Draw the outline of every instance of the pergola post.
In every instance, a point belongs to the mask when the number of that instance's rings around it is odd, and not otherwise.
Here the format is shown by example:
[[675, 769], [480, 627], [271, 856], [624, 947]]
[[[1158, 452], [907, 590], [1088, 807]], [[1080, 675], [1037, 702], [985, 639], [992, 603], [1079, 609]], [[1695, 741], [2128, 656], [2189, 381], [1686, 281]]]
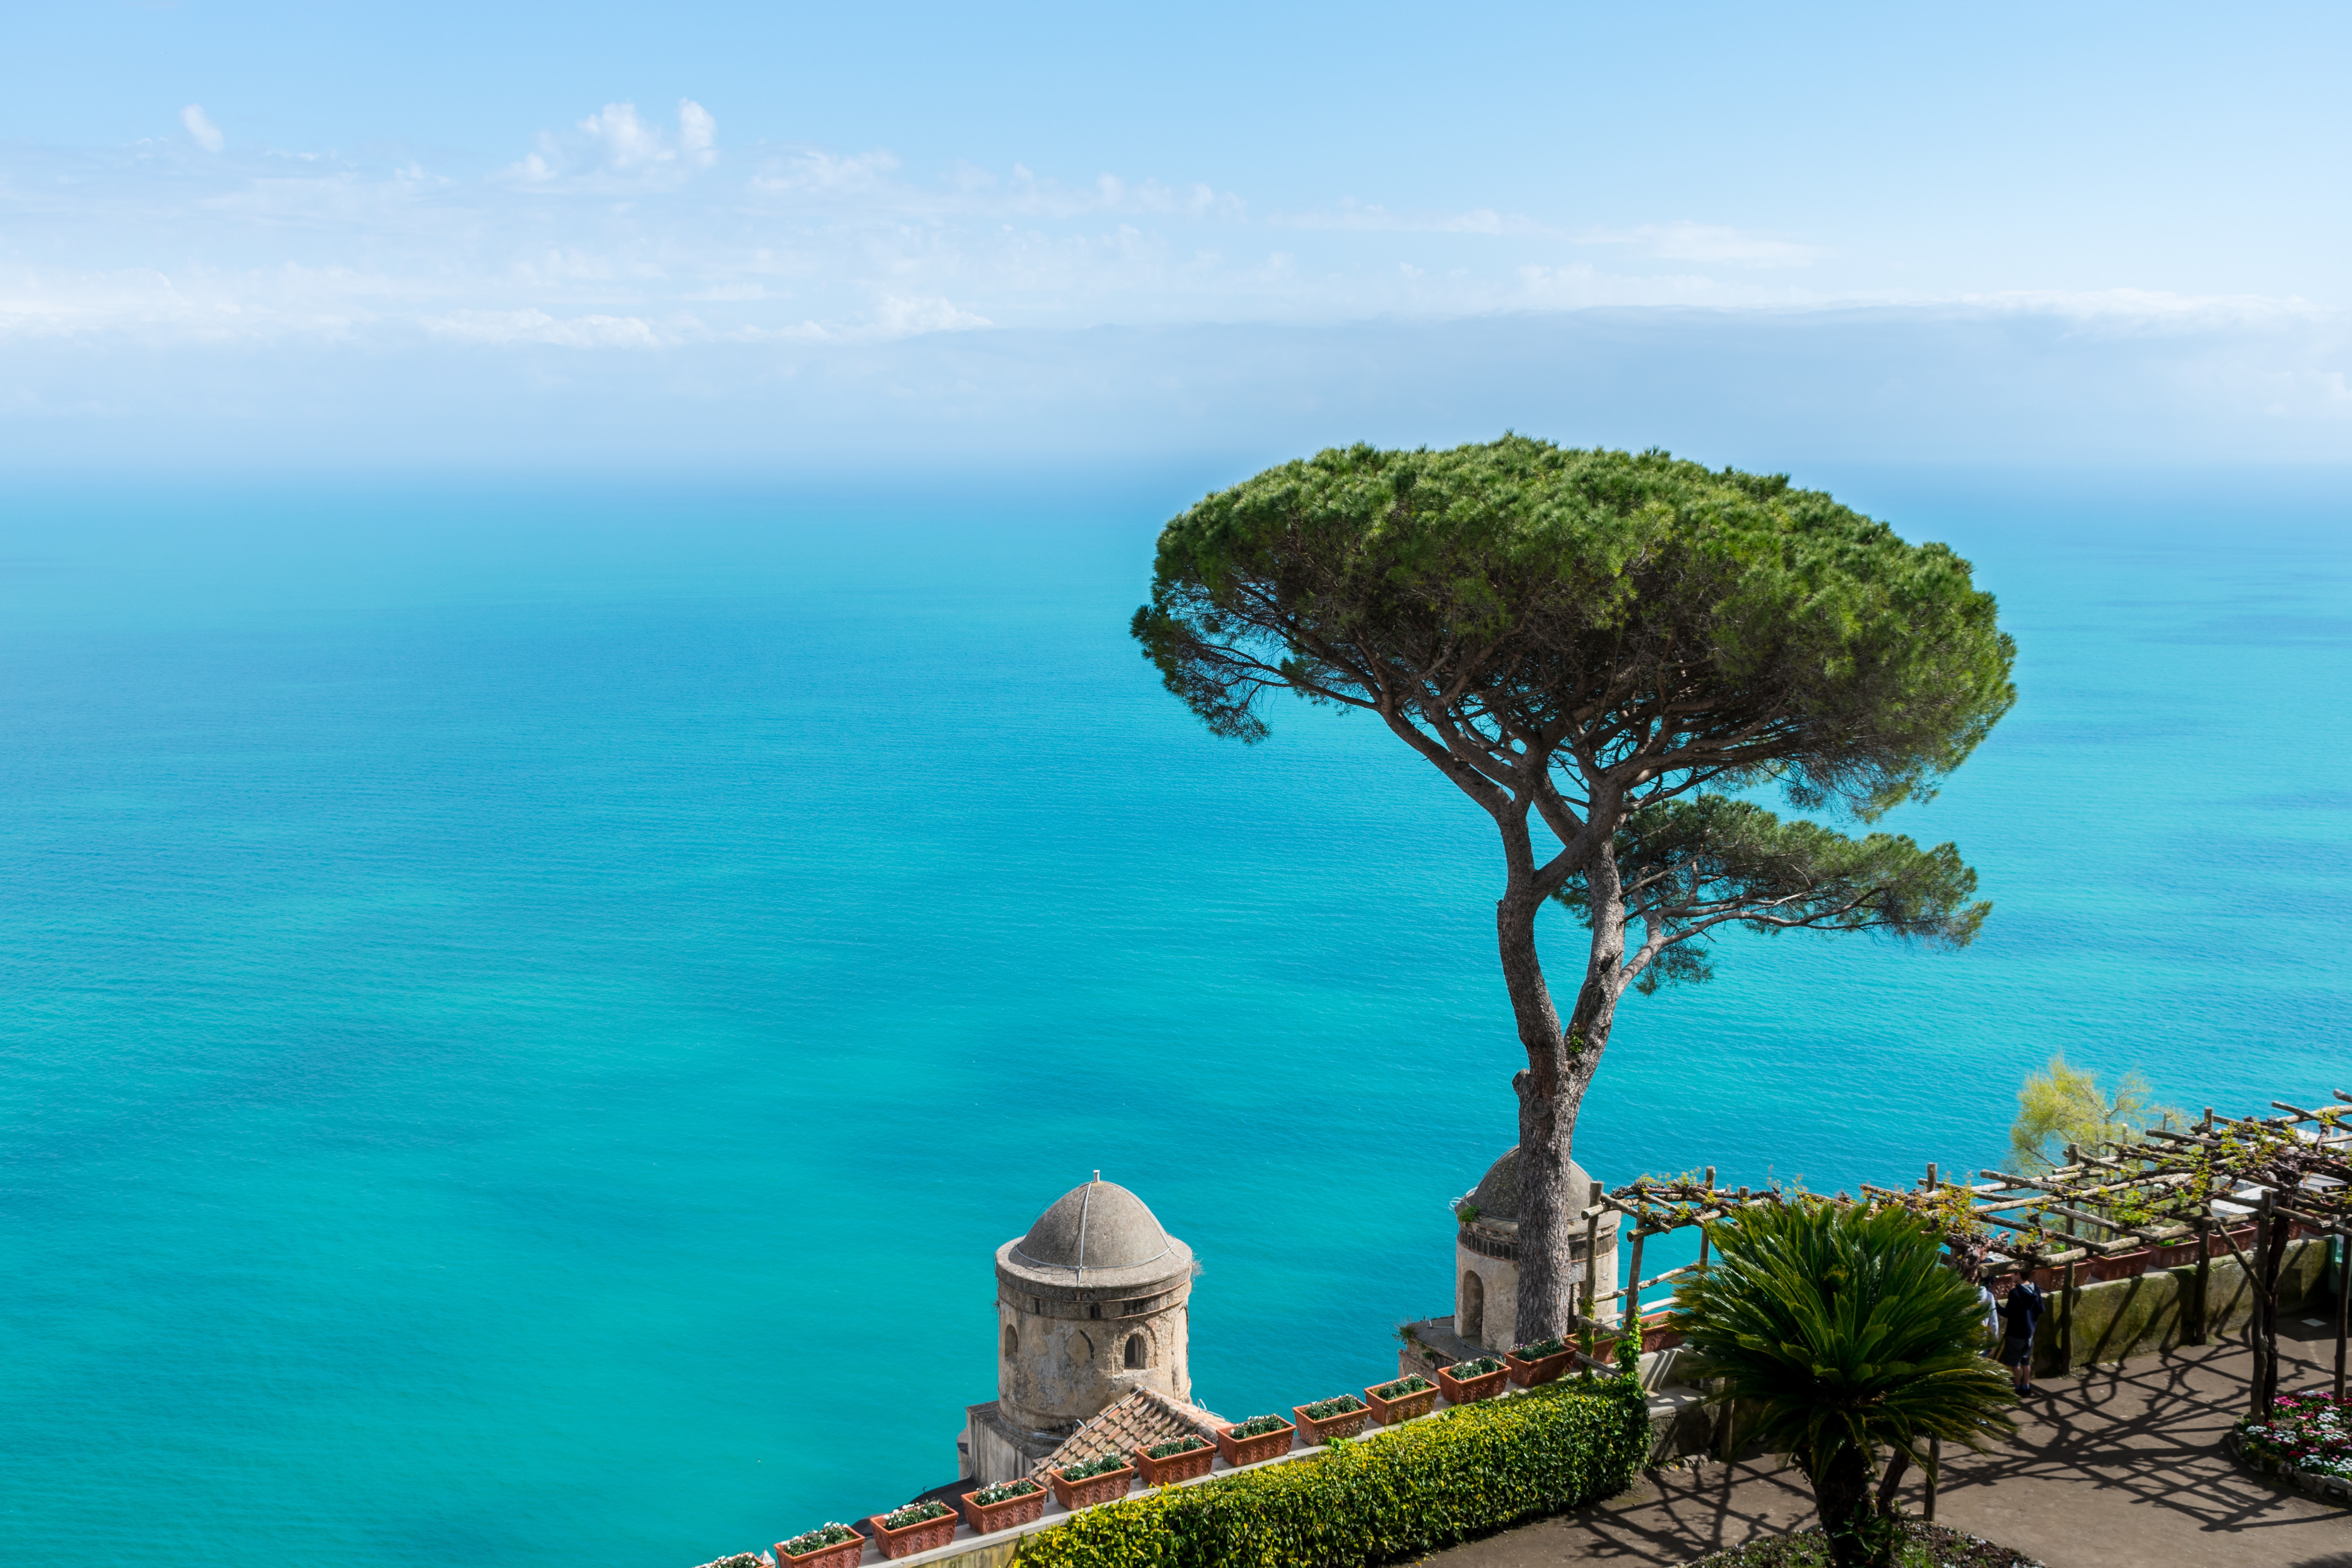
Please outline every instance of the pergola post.
[[1647, 1228], [1637, 1219], [1632, 1240], [1629, 1262], [1631, 1276], [1626, 1288], [1624, 1315], [1620, 1332], [1633, 1334], [1636, 1366], [1643, 1349], [1643, 1341], [1640, 1318], [1640, 1290], [1643, 1251]]
[[1588, 1361], [1593, 1356], [1594, 1338], [1591, 1325], [1596, 1308], [1597, 1239], [1601, 1207], [1604, 1188], [1601, 1183], [1594, 1181], [1590, 1185], [1585, 1232], [1585, 1265], [1580, 1317], [1585, 1325], [1581, 1331], [1581, 1349]]
[[2272, 1194], [2266, 1190], [2259, 1196], [2256, 1211], [2254, 1268], [2250, 1285], [2252, 1296], [2249, 1339], [2254, 1356], [2252, 1387], [2252, 1411], [2260, 1419], [2268, 1421], [2274, 1391], [2271, 1386], [2274, 1364], [2271, 1333], [2275, 1328], [2268, 1308], [2271, 1293], [2267, 1287], [2275, 1267], [2272, 1241]]
[[2194, 1293], [2185, 1313], [2184, 1342], [2194, 1346], [2208, 1343], [2208, 1306], [2210, 1280], [2212, 1238], [2210, 1218], [2200, 1215], [2193, 1222], [2197, 1237], [2197, 1266]]
[[[2346, 1249], [2336, 1267], [2336, 1390], [2343, 1396], [2352, 1349], [2352, 1094], [2336, 1089], [2334, 1104], [2320, 1111], [2272, 1100], [2282, 1115], [2217, 1118], [2210, 1107], [2192, 1128], [2150, 1127], [2113, 1145], [2066, 1146], [2066, 1165], [2038, 1173], [1986, 1169], [1946, 1190], [1932, 1162], [1922, 1183], [1899, 1190], [1862, 1183], [1862, 1205], [1897, 1207], [1942, 1235], [1956, 1257], [1989, 1253], [2002, 1274], [2064, 1269], [2052, 1352], [2064, 1372], [2092, 1350], [2077, 1335], [2086, 1263], [2195, 1240], [2193, 1299], [2182, 1303], [2181, 1343], [2210, 1344], [2226, 1341], [2226, 1316], [2216, 1325], [2214, 1265], [2224, 1248], [2252, 1292], [2247, 1342], [2254, 1353], [2250, 1401], [2258, 1416], [2267, 1416], [2279, 1393], [2278, 1290], [2294, 1228], [2339, 1237]], [[1614, 1210], [1630, 1228], [1630, 1278], [1605, 1298], [1622, 1305], [1618, 1334], [1633, 1333], [1639, 1356], [1643, 1288], [1713, 1267], [1712, 1242], [1702, 1228], [1697, 1262], [1667, 1270], [1654, 1282], [1642, 1279], [1645, 1239], [1756, 1205], [1837, 1201], [1780, 1187], [1717, 1191], [1715, 1167], [1705, 1167], [1705, 1179], [1642, 1177], [1612, 1193], [1593, 1183], [1585, 1231], [1590, 1259], [1603, 1210]], [[1581, 1314], [1588, 1356], [1602, 1331], [1594, 1313], [1604, 1300], [1588, 1266]], [[1933, 1518], [1940, 1475], [1940, 1446], [1931, 1442], [1927, 1508]], [[1725, 1461], [1736, 1456], [1735, 1411], [1727, 1404], [1719, 1431]], [[2242, 1248], [2233, 1228], [2245, 1226], [2247, 1207], [2254, 1209], [2252, 1247]]]
[[2333, 1391], [2335, 1398], [2340, 1402], [2345, 1398], [2347, 1380], [2347, 1328], [2352, 1328], [2352, 1231], [2339, 1228], [2335, 1240], [2341, 1254], [2336, 1285], [2336, 1335]]

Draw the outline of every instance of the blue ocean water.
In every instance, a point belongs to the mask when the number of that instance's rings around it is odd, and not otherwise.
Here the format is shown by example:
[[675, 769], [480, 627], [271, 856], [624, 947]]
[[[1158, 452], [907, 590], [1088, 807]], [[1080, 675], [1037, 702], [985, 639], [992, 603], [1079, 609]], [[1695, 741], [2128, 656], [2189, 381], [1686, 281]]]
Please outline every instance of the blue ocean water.
[[[6, 1102], [0, 1126], [0, 1531], [9, 1560], [72, 1565], [157, 1552], [189, 1568], [327, 1556], [345, 1564], [687, 1564], [891, 1503], [950, 1476], [963, 1405], [993, 1396], [991, 1251], [1092, 1168], [1137, 1190], [1205, 1260], [1192, 1314], [1198, 1395], [1236, 1415], [1362, 1384], [1393, 1364], [1390, 1326], [1450, 1302], [1447, 1203], [1512, 1139], [1513, 1036], [1491, 956], [1492, 829], [1440, 780], [1369, 725], [1296, 707], [1255, 750], [1210, 739], [1159, 688], [1124, 635], [1159, 522], [1227, 470], [1141, 479], [985, 479], [875, 497], [719, 485], [311, 484], [15, 494], [0, 516], [0, 961]], [[2342, 1039], [2352, 913], [2352, 549], [2341, 477], [2002, 476], [1857, 468], [1798, 476], [1972, 557], [2021, 644], [2021, 705], [1941, 796], [1892, 826], [1961, 844], [1998, 907], [1980, 943], [1958, 956], [1800, 937], [1728, 943], [1712, 985], [1629, 1001], [1577, 1138], [1579, 1157], [1610, 1180], [1715, 1163], [1724, 1181], [1896, 1182], [1996, 1157], [2021, 1075], [2057, 1051], [2108, 1075], [2135, 1067], [2191, 1112], [2352, 1089]]]

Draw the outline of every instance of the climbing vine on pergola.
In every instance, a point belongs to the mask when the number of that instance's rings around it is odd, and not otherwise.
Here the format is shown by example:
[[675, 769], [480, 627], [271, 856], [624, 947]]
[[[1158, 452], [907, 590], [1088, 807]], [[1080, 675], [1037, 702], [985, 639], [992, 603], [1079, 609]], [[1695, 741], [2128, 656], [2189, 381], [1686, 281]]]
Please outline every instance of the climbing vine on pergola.
[[[2062, 1271], [2065, 1302], [2059, 1330], [2070, 1342], [2080, 1267], [2089, 1260], [2194, 1241], [2199, 1278], [2188, 1342], [2206, 1342], [2206, 1284], [2216, 1251], [2238, 1262], [2252, 1289], [2251, 1407], [2266, 1419], [2278, 1391], [2277, 1301], [2286, 1249], [2297, 1233], [2352, 1238], [2352, 1094], [2335, 1089], [2336, 1104], [2315, 1110], [2274, 1100], [2271, 1117], [2218, 1118], [2210, 1110], [2190, 1129], [2148, 1129], [2142, 1139], [2067, 1149], [2067, 1163], [2038, 1175], [1985, 1169], [1976, 1183], [1943, 1182], [1931, 1163], [1922, 1183], [1904, 1190], [1862, 1184], [1861, 1197], [1823, 1198], [1790, 1185], [1730, 1189], [1717, 1186], [1714, 1169], [1666, 1179], [1647, 1175], [1611, 1191], [1595, 1182], [1581, 1214], [1591, 1241], [1602, 1216], [1614, 1211], [1632, 1220], [1629, 1285], [1598, 1296], [1587, 1276], [1579, 1322], [1588, 1336], [1618, 1332], [1593, 1316], [1601, 1302], [1622, 1299], [1625, 1317], [1639, 1321], [1641, 1292], [1706, 1267], [1706, 1226], [1750, 1205], [1803, 1201], [1841, 1202], [1904, 1208], [1938, 1234], [1956, 1256], [1979, 1259], [1990, 1277], [2032, 1270]], [[1639, 1275], [1644, 1238], [1691, 1226], [1703, 1229], [1699, 1259], [1645, 1280]], [[2351, 1244], [2336, 1284], [2335, 1393], [2345, 1392]]]

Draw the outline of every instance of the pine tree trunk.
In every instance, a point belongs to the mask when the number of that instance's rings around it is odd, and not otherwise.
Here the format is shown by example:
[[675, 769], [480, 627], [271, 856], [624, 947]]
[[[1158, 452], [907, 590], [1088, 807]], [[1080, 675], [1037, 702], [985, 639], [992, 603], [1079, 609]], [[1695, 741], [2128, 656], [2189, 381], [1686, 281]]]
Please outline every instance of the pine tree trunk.
[[1580, 1206], [1586, 1194], [1570, 1193], [1569, 1176], [1575, 1120], [1612, 1024], [1617, 988], [1612, 983], [1622, 949], [1622, 906], [1612, 857], [1605, 844], [1588, 873], [1595, 900], [1594, 937], [1584, 982], [1568, 1026], [1563, 1030], [1543, 974], [1535, 942], [1535, 922], [1545, 900], [1532, 889], [1532, 861], [1523, 831], [1516, 837], [1506, 830], [1506, 850], [1512, 875], [1497, 908], [1497, 947], [1528, 1066], [1513, 1078], [1519, 1116], [1517, 1337], [1520, 1342], [1569, 1334], [1577, 1294], [1570, 1278], [1571, 1201]]

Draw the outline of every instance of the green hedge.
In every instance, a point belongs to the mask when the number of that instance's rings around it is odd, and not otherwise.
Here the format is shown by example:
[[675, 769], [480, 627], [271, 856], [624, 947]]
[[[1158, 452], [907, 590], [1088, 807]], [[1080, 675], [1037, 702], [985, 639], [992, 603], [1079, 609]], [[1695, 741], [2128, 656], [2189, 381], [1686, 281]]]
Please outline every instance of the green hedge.
[[1021, 1542], [1018, 1568], [1349, 1568], [1415, 1554], [1615, 1493], [1628, 1485], [1647, 1458], [1651, 1439], [1644, 1396], [1636, 1380], [1622, 1376], [1552, 1384], [1518, 1397], [1477, 1403], [1355, 1441], [1335, 1441], [1322, 1456], [1183, 1487], [1167, 1488], [1100, 1506]]

